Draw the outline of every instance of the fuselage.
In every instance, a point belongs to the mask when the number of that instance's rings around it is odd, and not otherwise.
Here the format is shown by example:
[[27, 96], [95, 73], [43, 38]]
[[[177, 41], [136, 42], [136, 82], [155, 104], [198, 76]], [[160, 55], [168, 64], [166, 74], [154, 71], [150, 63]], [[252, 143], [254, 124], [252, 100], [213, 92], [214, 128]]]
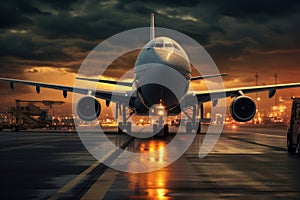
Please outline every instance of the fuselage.
[[191, 67], [189, 59], [183, 48], [175, 41], [167, 37], [157, 37], [147, 43], [140, 52], [136, 61], [134, 70], [135, 74], [134, 85], [137, 91], [138, 98], [135, 106], [136, 108], [136, 114], [148, 114], [148, 110], [155, 105], [163, 105], [168, 113], [168, 114], [179, 105], [185, 94], [187, 93], [191, 76]]

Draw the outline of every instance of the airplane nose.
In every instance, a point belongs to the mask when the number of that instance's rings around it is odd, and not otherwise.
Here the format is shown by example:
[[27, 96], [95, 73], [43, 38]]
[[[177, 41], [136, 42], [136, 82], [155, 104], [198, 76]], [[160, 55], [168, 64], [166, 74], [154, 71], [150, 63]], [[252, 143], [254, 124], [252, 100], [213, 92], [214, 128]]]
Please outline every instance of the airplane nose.
[[185, 78], [182, 74], [173, 68], [162, 64], [154, 63], [150, 63], [152, 64], [148, 64], [142, 65], [137, 67], [136, 72], [136, 80], [137, 78], [136, 84], [138, 96], [141, 102], [149, 109], [152, 105], [161, 103], [169, 109], [174, 107], [178, 105], [181, 101], [187, 91], [189, 82]]
[[150, 83], [152, 84], [146, 84], [138, 88], [138, 91], [143, 100], [144, 104], [149, 108], [157, 104], [157, 105], [161, 104], [166, 106], [167, 108], [171, 108], [179, 104], [179, 101], [175, 94], [168, 88], [162, 85], [154, 83]]

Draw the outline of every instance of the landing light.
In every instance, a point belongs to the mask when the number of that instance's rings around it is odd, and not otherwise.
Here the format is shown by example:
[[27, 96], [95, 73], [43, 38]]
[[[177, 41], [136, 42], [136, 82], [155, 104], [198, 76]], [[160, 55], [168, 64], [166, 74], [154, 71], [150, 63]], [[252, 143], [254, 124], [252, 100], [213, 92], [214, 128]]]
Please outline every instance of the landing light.
[[167, 117], [167, 112], [164, 106], [159, 104], [155, 104], [157, 105], [154, 105], [150, 108], [149, 113], [150, 120], [155, 123], [159, 120], [162, 120], [164, 123]]
[[160, 116], [163, 116], [164, 114], [164, 110], [158, 110], [157, 114]]

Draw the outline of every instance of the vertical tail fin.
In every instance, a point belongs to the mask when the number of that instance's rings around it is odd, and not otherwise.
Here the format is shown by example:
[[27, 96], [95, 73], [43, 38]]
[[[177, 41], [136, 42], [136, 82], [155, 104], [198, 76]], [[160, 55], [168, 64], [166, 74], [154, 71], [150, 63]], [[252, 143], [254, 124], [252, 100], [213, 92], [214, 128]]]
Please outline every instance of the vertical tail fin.
[[154, 19], [154, 15], [155, 14], [151, 13], [150, 22], [150, 40], [153, 40], [155, 37], [155, 30]]

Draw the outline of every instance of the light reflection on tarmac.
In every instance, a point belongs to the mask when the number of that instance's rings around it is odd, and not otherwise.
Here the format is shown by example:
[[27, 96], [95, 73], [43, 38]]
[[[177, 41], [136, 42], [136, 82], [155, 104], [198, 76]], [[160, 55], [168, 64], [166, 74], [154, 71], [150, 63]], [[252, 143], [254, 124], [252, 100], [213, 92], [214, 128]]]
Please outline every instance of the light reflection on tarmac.
[[[169, 192], [166, 188], [167, 186], [166, 184], [169, 177], [168, 171], [166, 170], [158, 170], [158, 171], [147, 173], [139, 174], [141, 173], [129, 173], [127, 174], [128, 178], [129, 186], [128, 184], [129, 189], [134, 191], [139, 189], [140, 188], [147, 187], [145, 194], [141, 194], [140, 198], [148, 198], [150, 197], [154, 199], [167, 199], [169, 198], [164, 195]], [[160, 152], [159, 153], [158, 157], [150, 157], [150, 162], [156, 163], [160, 163], [164, 162], [164, 157], [166, 153], [164, 150], [165, 145], [166, 147], [166, 142], [161, 140], [152, 140], [150, 141], [144, 141], [140, 143], [139, 148], [139, 152], [142, 152], [141, 153], [150, 151], [151, 152], [158, 150]]]
[[[17, 133], [5, 132], [0, 133], [0, 154], [1, 158], [0, 171], [0, 199], [43, 199], [55, 196], [59, 191], [63, 191], [60, 197], [67, 199], [181, 199], [295, 199], [300, 198], [300, 175], [299, 170], [300, 162], [299, 155], [287, 155], [286, 148], [285, 129], [275, 128], [246, 128], [224, 129], [220, 139], [211, 153], [203, 159], [198, 158], [199, 148], [204, 138], [203, 134], [197, 135], [193, 143], [183, 156], [169, 166], [150, 173], [127, 173], [103, 168], [85, 149], [76, 133], [21, 132]], [[163, 164], [169, 153], [164, 151], [165, 147], [173, 137], [166, 138], [137, 139], [126, 148], [130, 151], [145, 153], [158, 150], [159, 154], [153, 157], [149, 157], [149, 163], [158, 164]], [[126, 137], [111, 133], [107, 136], [114, 144], [121, 144]], [[72, 188], [65, 187], [77, 178], [81, 178]], [[91, 169], [88, 174], [83, 174], [87, 169]]]

